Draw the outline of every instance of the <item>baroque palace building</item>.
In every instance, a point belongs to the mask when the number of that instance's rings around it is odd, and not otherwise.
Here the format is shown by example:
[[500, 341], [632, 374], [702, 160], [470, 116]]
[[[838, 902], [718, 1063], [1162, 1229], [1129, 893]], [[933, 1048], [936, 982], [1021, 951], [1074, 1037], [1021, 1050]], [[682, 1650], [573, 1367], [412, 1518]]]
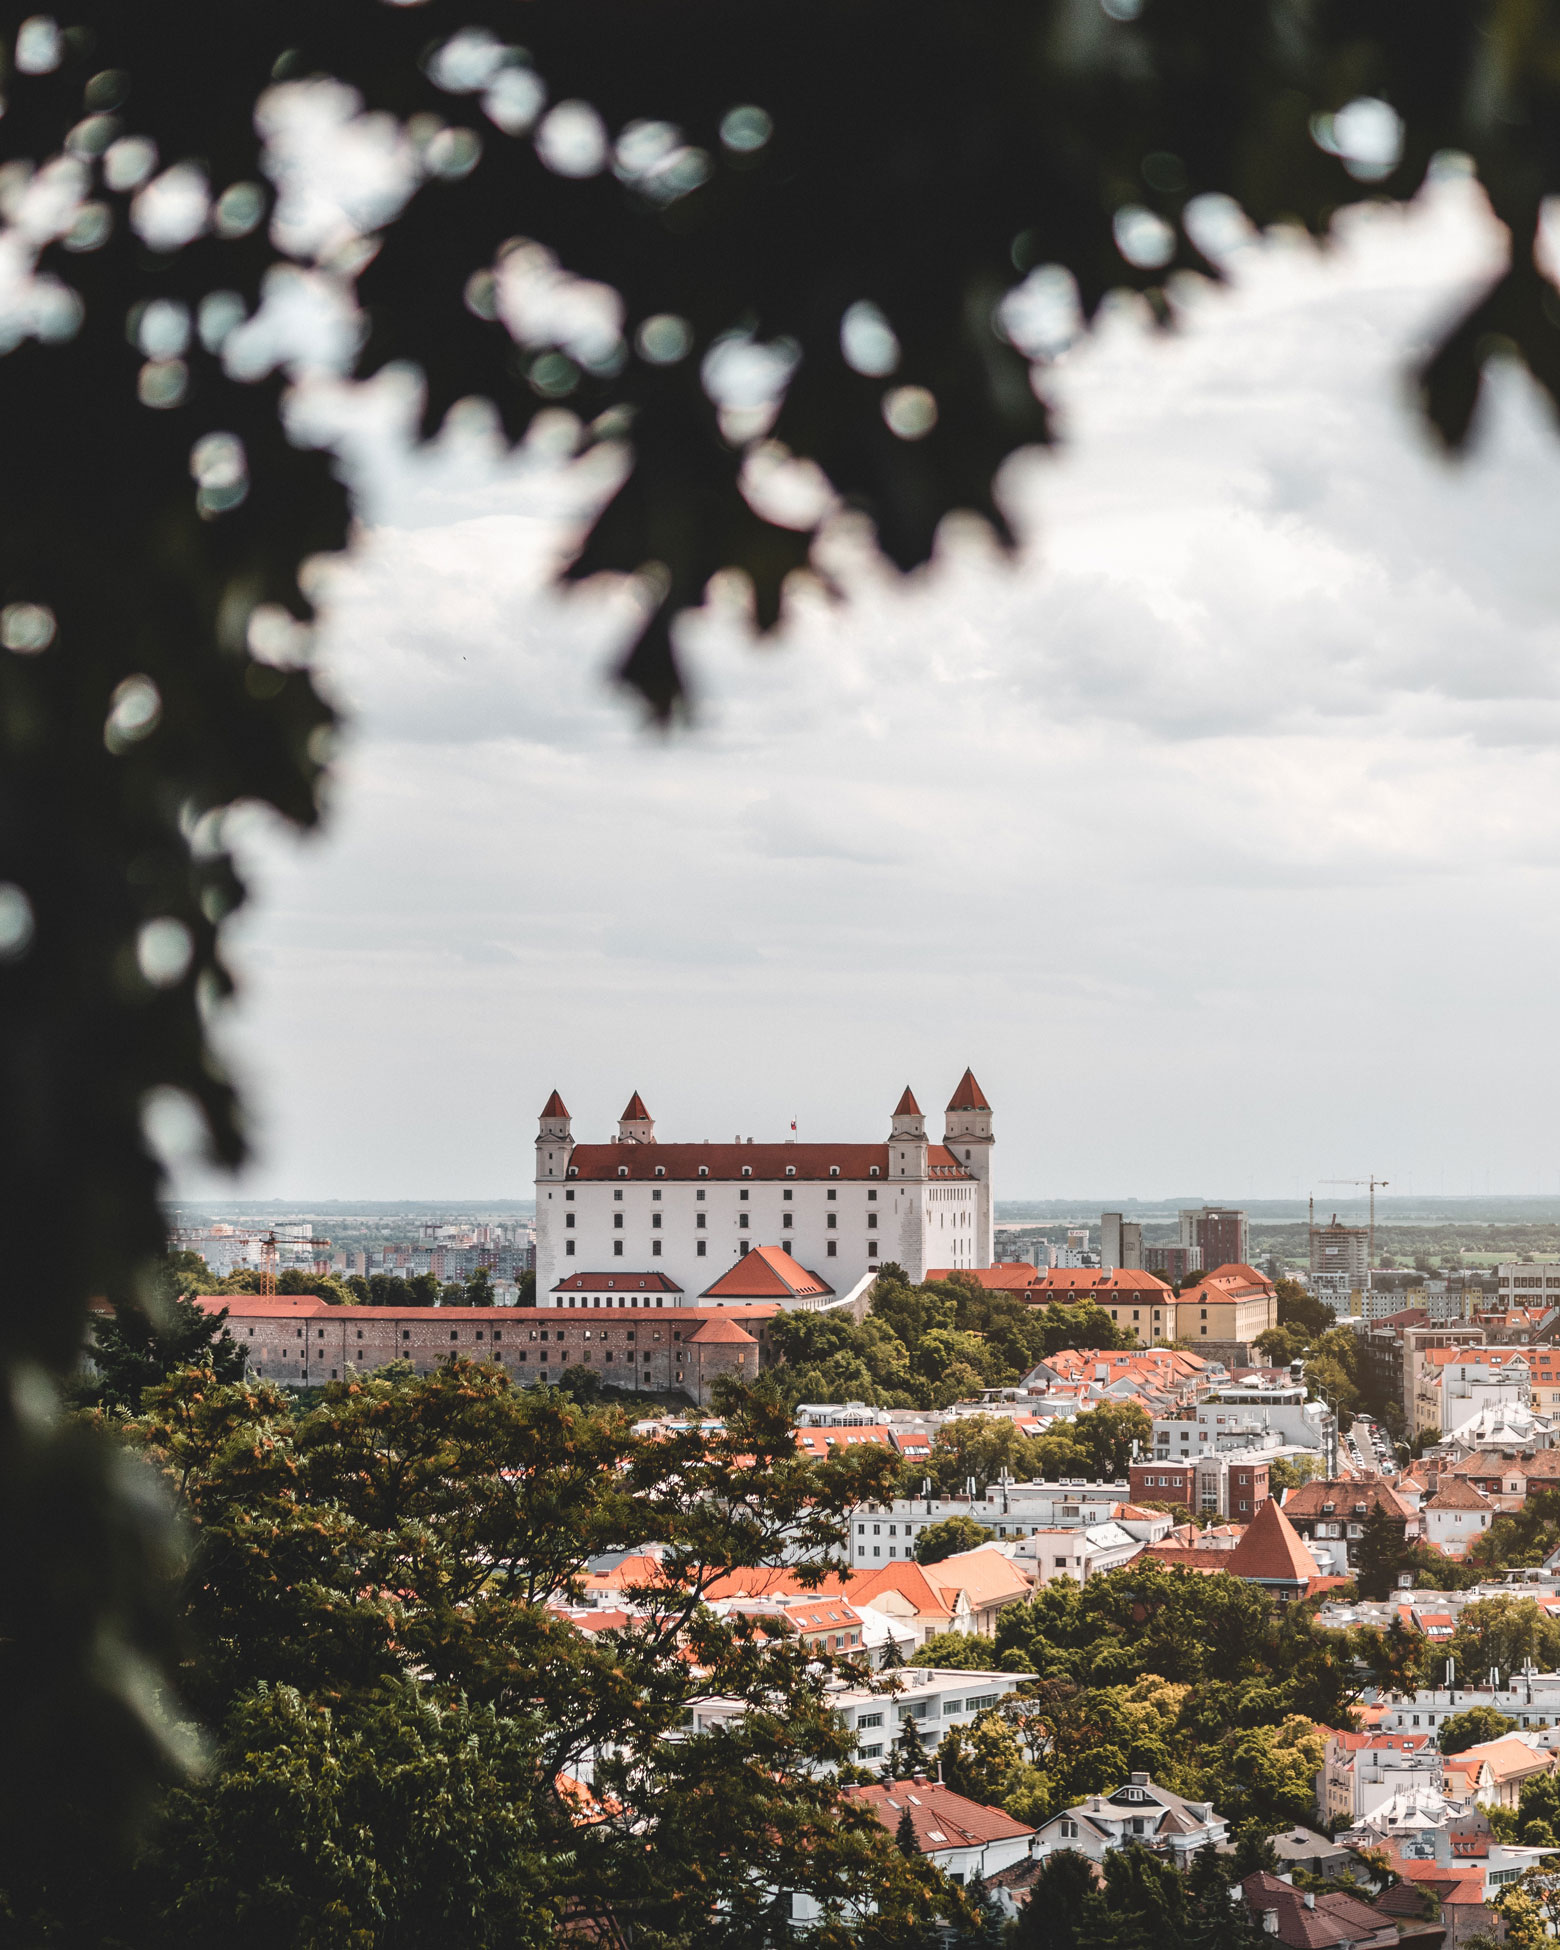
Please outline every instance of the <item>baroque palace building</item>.
[[941, 1144], [929, 1141], [922, 1112], [907, 1087], [893, 1113], [886, 1141], [875, 1143], [660, 1142], [651, 1115], [636, 1091], [623, 1112], [616, 1137], [603, 1145], [575, 1142], [569, 1111], [555, 1090], [541, 1113], [536, 1149], [537, 1305], [591, 1305], [628, 1292], [631, 1305], [720, 1306], [771, 1299], [788, 1306], [825, 1304], [850, 1293], [885, 1262], [898, 1262], [916, 1282], [932, 1267], [961, 1270], [988, 1267], [993, 1254], [992, 1111], [972, 1073], [966, 1070], [947, 1107]]

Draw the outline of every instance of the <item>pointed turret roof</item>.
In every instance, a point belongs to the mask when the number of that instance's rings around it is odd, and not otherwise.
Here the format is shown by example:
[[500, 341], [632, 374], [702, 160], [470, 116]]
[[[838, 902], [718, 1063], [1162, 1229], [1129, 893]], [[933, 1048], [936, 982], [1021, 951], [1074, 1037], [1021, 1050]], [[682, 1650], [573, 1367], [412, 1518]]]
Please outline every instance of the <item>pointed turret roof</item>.
[[990, 1110], [991, 1108], [971, 1071], [968, 1067], [947, 1106], [947, 1111], [966, 1110]]
[[545, 1118], [561, 1117], [568, 1118], [570, 1114], [564, 1104], [558, 1091], [554, 1088], [540, 1115]]
[[1305, 1584], [1320, 1575], [1319, 1566], [1302, 1538], [1285, 1515], [1276, 1498], [1267, 1499], [1229, 1557], [1229, 1574], [1265, 1583]]
[[895, 1108], [893, 1115], [897, 1116], [908, 1115], [920, 1116], [922, 1113], [908, 1084]]
[[619, 1121], [650, 1121], [650, 1114], [637, 1090], [633, 1094]]

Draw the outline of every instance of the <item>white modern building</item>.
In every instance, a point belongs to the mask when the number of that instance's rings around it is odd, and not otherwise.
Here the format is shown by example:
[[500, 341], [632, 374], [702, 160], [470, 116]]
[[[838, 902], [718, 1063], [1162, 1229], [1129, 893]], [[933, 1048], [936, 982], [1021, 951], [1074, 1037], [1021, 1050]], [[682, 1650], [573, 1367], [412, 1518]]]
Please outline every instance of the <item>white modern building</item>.
[[931, 1143], [917, 1101], [907, 1088], [893, 1113], [888, 1139], [881, 1143], [662, 1143], [637, 1091], [622, 1114], [616, 1138], [605, 1144], [576, 1143], [569, 1113], [556, 1090], [542, 1112], [536, 1147], [536, 1266], [539, 1303], [567, 1278], [618, 1281], [660, 1276], [682, 1290], [682, 1305], [721, 1303], [709, 1290], [755, 1247], [777, 1247], [829, 1295], [846, 1296], [885, 1262], [898, 1262], [916, 1282], [933, 1270], [979, 1268], [993, 1263], [992, 1111], [968, 1069], [947, 1106], [943, 1143]]

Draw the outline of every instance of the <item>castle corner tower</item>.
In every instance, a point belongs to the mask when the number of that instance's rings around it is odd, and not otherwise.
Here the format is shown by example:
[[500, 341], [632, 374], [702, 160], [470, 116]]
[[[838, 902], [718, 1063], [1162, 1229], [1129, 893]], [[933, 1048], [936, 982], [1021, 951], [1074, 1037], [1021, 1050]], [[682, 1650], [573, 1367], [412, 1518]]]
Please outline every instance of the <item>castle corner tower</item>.
[[616, 1142], [620, 1144], [654, 1144], [654, 1123], [639, 1093], [635, 1090], [619, 1120], [619, 1132]]
[[994, 1211], [992, 1193], [991, 1156], [994, 1144], [991, 1109], [971, 1069], [967, 1068], [946, 1108], [944, 1143], [957, 1162], [977, 1181], [978, 1264], [994, 1265]]

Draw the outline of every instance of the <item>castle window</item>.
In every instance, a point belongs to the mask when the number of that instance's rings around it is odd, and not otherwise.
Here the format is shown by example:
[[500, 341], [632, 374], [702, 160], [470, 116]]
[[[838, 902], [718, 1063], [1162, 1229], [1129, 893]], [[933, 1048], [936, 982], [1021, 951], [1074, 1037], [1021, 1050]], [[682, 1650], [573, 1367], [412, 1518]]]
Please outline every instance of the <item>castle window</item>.
[[793, 1200], [794, 1195], [791, 1189], [788, 1188], [783, 1190], [782, 1197], [784, 1201], [789, 1202]]
[[624, 1225], [624, 1216], [621, 1212], [614, 1214], [614, 1225], [615, 1229], [622, 1229]]
[[565, 1256], [574, 1256], [576, 1242], [571, 1239], [565, 1242]]
[[571, 1202], [574, 1200], [574, 1190], [571, 1188], [565, 1190], [565, 1202]]
[[576, 1221], [576, 1215], [571, 1212], [565, 1215], [565, 1224], [566, 1228], [574, 1228]]
[[782, 1214], [782, 1228], [788, 1230], [794, 1228], [794, 1214], [790, 1212], [786, 1212]]
[[826, 1223], [828, 1227], [832, 1229], [837, 1227], [838, 1223], [838, 1214], [832, 1212], [826, 1215]]
[[661, 1228], [663, 1216], [660, 1212], [656, 1212], [651, 1215], [651, 1223], [653, 1228], [657, 1229]]
[[628, 1168], [625, 1166], [619, 1166], [617, 1176], [626, 1178], [628, 1174]]
[[623, 1241], [619, 1239], [613, 1241], [613, 1248], [614, 1256], [619, 1257], [623, 1256]]
[[875, 1165], [869, 1167], [869, 1175], [875, 1177], [879, 1175], [879, 1168]]
[[751, 1177], [752, 1173], [752, 1167], [745, 1165], [742, 1168], [742, 1177]]
[[568, 1169], [568, 1176], [572, 1177], [578, 1175], [578, 1168], [571, 1165]]
[[[696, 1256], [707, 1256], [707, 1242], [701, 1239], [696, 1242]], [[658, 1299], [657, 1306], [662, 1303]]]
[[866, 1196], [869, 1203], [875, 1202], [876, 1198], [876, 1194], [875, 1189], [869, 1189]]
[[707, 1177], [709, 1168], [702, 1165], [698, 1169], [698, 1175], [701, 1177]]
[[739, 1191], [739, 1199], [744, 1202], [748, 1200], [750, 1195], [748, 1190], [744, 1188]]
[[695, 1195], [697, 1202], [704, 1202], [706, 1198], [706, 1192], [702, 1189], [698, 1189]]
[[703, 1229], [707, 1227], [707, 1214], [700, 1212], [695, 1214], [695, 1224], [697, 1229]]
[[837, 1201], [837, 1191], [830, 1189], [827, 1193], [827, 1197], [829, 1201]]
[[739, 1228], [746, 1229], [750, 1226], [750, 1214], [743, 1212], [738, 1215], [738, 1220]]
[[830, 1166], [830, 1177], [838, 1177], [840, 1174], [840, 1168], [836, 1165]]
[[838, 1251], [838, 1241], [831, 1240], [826, 1243], [826, 1254], [831, 1257], [836, 1256]]
[[661, 1200], [662, 1195], [660, 1189], [654, 1189], [651, 1194], [652, 1202], [658, 1202]]
[[651, 1250], [652, 1256], [660, 1256], [662, 1251], [662, 1242], [658, 1239], [652, 1241], [651, 1246]]
[[657, 1165], [655, 1168], [655, 1176], [664, 1178], [666, 1170], [665, 1165]]
[[796, 1167], [793, 1165], [786, 1167], [786, 1175], [793, 1178], [796, 1174]]

